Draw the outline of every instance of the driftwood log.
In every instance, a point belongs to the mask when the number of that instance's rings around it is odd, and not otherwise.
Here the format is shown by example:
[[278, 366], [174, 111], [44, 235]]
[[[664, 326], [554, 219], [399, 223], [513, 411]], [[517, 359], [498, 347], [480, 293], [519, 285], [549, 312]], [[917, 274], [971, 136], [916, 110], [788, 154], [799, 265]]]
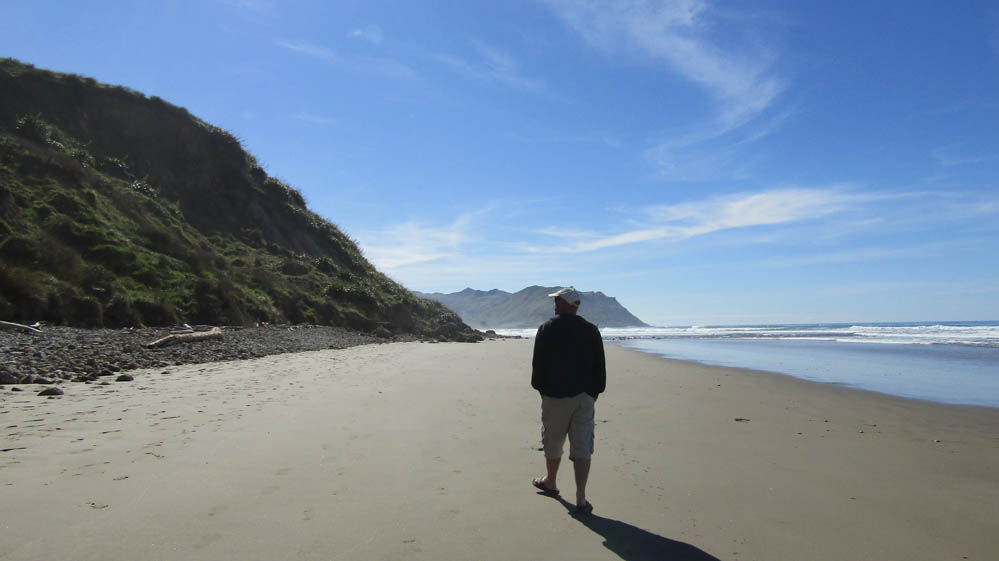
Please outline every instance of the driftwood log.
[[4, 321], [0, 321], [0, 328], [12, 330], [17, 330], [24, 331], [30, 333], [39, 334], [43, 332], [36, 328], [30, 326], [9, 322]]
[[175, 333], [146, 344], [146, 348], [159, 348], [181, 343], [186, 343], [223, 338], [223, 332], [219, 327], [214, 327], [207, 331], [187, 333]]

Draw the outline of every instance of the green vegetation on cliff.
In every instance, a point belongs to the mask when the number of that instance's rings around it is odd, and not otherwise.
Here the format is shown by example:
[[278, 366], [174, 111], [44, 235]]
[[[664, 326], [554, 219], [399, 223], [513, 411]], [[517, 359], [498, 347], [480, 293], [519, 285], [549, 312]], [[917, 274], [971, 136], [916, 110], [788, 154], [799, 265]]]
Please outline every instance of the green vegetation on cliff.
[[242, 325], [258, 322], [327, 324], [370, 330], [382, 327], [391, 332], [461, 338], [471, 333], [454, 313], [435, 302], [417, 297], [381, 273], [364, 258], [356, 243], [330, 222], [310, 211], [298, 191], [269, 176], [230, 133], [197, 119], [182, 108], [125, 88], [103, 85], [89, 78], [40, 70], [11, 59], [0, 59], [0, 319], [19, 321], [41, 320], [79, 326], [170, 325], [178, 322]]

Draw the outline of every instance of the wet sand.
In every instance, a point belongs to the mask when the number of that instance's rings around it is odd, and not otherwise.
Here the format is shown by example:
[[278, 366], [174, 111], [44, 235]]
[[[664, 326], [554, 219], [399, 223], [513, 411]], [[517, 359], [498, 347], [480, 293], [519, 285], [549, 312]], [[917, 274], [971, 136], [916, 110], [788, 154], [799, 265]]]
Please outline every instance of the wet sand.
[[[671, 361], [608, 345], [608, 391], [597, 402], [597, 438], [588, 494], [596, 509], [590, 517], [573, 519], [567, 502], [538, 495], [529, 480], [543, 471], [539, 429], [540, 397], [529, 387], [531, 340], [503, 340], [473, 344], [399, 343], [271, 356], [258, 359], [133, 371], [135, 381], [100, 385], [68, 384], [65, 395], [51, 400], [35, 395], [42, 386], [23, 386], [25, 392], [0, 391], [0, 502], [3, 506], [0, 559], [734, 559], [742, 560], [949, 559], [991, 560], [999, 557], [999, 410], [939, 405], [822, 385], [773, 374]], [[566, 460], [558, 483], [566, 499], [573, 497], [572, 467]]]

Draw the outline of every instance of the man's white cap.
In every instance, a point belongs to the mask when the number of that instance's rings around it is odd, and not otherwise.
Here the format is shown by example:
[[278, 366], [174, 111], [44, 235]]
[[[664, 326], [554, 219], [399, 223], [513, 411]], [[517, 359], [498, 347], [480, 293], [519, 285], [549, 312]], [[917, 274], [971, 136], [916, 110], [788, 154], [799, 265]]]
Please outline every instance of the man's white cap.
[[562, 299], [575, 306], [579, 306], [581, 299], [579, 292], [574, 287], [570, 287], [566, 288], [562, 288], [555, 292], [548, 295], [550, 297], [557, 297]]

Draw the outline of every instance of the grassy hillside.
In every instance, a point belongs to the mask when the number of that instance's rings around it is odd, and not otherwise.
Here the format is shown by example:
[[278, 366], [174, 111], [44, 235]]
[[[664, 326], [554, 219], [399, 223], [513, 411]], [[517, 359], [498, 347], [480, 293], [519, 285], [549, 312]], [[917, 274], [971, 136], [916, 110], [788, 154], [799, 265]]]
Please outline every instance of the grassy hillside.
[[40, 70], [11, 59], [0, 59], [0, 319], [19, 321], [41, 320], [77, 326], [169, 325], [179, 322], [240, 325], [258, 322], [327, 324], [370, 330], [380, 326], [392, 332], [455, 337], [471, 333], [458, 317], [439, 304], [417, 297], [376, 270], [362, 255], [355, 242], [331, 223], [308, 209], [300, 192], [269, 176], [233, 136], [160, 99], [83, 77]]

